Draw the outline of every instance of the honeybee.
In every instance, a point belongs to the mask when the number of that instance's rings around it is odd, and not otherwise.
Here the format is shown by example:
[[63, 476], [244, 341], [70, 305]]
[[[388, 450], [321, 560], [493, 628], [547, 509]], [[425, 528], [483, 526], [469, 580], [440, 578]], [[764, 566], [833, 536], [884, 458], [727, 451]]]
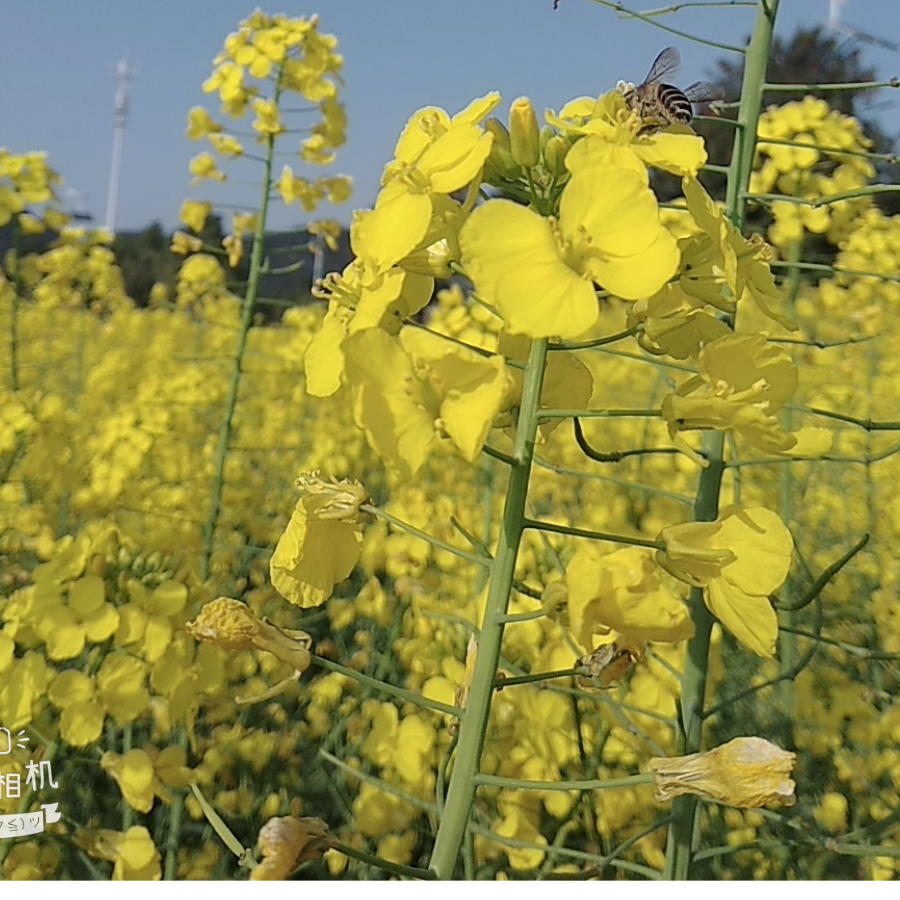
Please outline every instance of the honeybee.
[[641, 133], [675, 124], [689, 124], [693, 117], [692, 104], [722, 99], [723, 94], [719, 88], [707, 82], [696, 82], [682, 90], [664, 81], [664, 79], [674, 79], [680, 70], [681, 60], [678, 50], [669, 46], [661, 52], [654, 62], [643, 83], [624, 91], [624, 98], [628, 107], [637, 112], [644, 122]]

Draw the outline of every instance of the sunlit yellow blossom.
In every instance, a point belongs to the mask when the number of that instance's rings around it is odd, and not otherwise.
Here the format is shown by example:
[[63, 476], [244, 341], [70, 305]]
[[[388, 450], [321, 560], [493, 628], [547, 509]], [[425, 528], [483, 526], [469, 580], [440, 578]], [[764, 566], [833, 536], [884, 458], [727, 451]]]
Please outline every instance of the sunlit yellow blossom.
[[83, 849], [89, 856], [114, 863], [112, 881], [158, 881], [161, 877], [161, 857], [147, 829], [142, 826], [133, 826], [123, 833], [104, 829], [78, 831], [74, 838], [76, 844]]
[[343, 232], [343, 226], [336, 219], [322, 219], [307, 224], [307, 232], [312, 236], [317, 236], [322, 238], [329, 250], [336, 252], [339, 246], [338, 242]]
[[335, 843], [329, 833], [327, 824], [319, 818], [286, 816], [269, 819], [259, 832], [257, 843], [264, 860], [251, 873], [251, 880], [283, 880], [303, 862], [312, 859], [317, 859]]
[[759, 737], [744, 737], [735, 739], [710, 751], [670, 759], [652, 758], [649, 762], [650, 770], [655, 774], [657, 787], [656, 799], [661, 803], [686, 794], [705, 796], [739, 808], [754, 809], [768, 804], [791, 806], [795, 803], [795, 783], [790, 777], [797, 754], [785, 751]]
[[58, 232], [62, 231], [71, 222], [71, 217], [66, 213], [49, 206], [44, 212], [42, 218], [43, 222], [47, 229]]
[[205, 179], [209, 179], [222, 182], [226, 179], [225, 174], [218, 170], [215, 158], [209, 152], [203, 152], [192, 159], [189, 165], [189, 170], [193, 176], [191, 183], [193, 185], [197, 184]]
[[311, 477], [297, 482], [302, 495], [296, 505], [290, 521], [280, 539], [270, 561], [270, 575], [273, 585], [285, 599], [304, 608], [321, 605], [330, 595], [335, 583], [348, 577], [358, 561], [360, 554], [362, 517], [358, 506], [368, 501], [368, 494], [358, 482], [346, 481], [327, 483]]
[[145, 684], [147, 665], [144, 661], [121, 651], [113, 651], [104, 658], [96, 677], [97, 694], [107, 711], [121, 724], [133, 722], [145, 712], [150, 704], [150, 696]]
[[181, 231], [175, 231], [172, 236], [172, 240], [170, 245], [170, 249], [173, 253], [184, 256], [190, 254], [199, 253], [203, 248], [203, 241], [199, 238]]
[[262, 135], [278, 135], [286, 129], [281, 121], [278, 106], [275, 100], [265, 100], [261, 98], [255, 98], [252, 105], [256, 116], [252, 124], [253, 129]]
[[772, 253], [761, 241], [745, 239], [715, 203], [696, 178], [685, 177], [682, 182], [689, 211], [705, 235], [692, 239], [683, 256], [685, 268], [677, 284], [686, 293], [706, 303], [733, 313], [735, 304], [746, 298], [752, 300], [766, 316], [793, 332], [798, 326], [778, 309], [782, 303], [780, 290], [776, 285], [768, 263]]
[[785, 351], [769, 343], [760, 335], [736, 335], [729, 333], [710, 341], [698, 354], [698, 375], [691, 377], [664, 398], [661, 411], [674, 444], [699, 462], [703, 462], [679, 435], [683, 431], [715, 429], [733, 433], [748, 444], [767, 453], [781, 454], [793, 452], [802, 438], [804, 455], [824, 452], [831, 442], [828, 434], [818, 429], [805, 429], [796, 435], [785, 430], [777, 420], [777, 413], [792, 396], [797, 384], [798, 372]]
[[188, 127], [186, 131], [186, 136], [192, 140], [197, 140], [205, 136], [209, 136], [223, 131], [223, 126], [212, 119], [209, 113], [204, 107], [196, 106], [189, 111], [188, 122]]
[[48, 695], [51, 703], [62, 711], [59, 723], [59, 732], [64, 741], [74, 747], [86, 747], [98, 740], [103, 731], [103, 724], [106, 718], [106, 711], [98, 698], [94, 679], [74, 669], [69, 669], [59, 674], [51, 687]]
[[363, 283], [363, 268], [355, 262], [347, 266], [342, 274], [328, 276], [316, 292], [319, 297], [329, 297], [329, 307], [321, 327], [314, 336], [305, 354], [304, 364], [309, 394], [321, 397], [332, 395], [341, 385], [345, 365], [343, 343], [348, 335], [376, 327], [392, 335], [398, 334], [403, 321], [421, 311], [430, 300], [434, 283], [433, 278], [409, 272], [396, 266]]
[[782, 585], [790, 569], [793, 543], [790, 533], [776, 513], [763, 508], [732, 506], [723, 510], [715, 522], [693, 522], [665, 527], [659, 535], [666, 549], [657, 553], [657, 560], [664, 569], [687, 584], [702, 588], [706, 606], [739, 641], [759, 656], [774, 656], [778, 622], [768, 597]]
[[311, 137], [304, 141], [301, 148], [301, 155], [304, 160], [315, 164], [326, 165], [331, 163], [334, 159], [333, 149], [341, 146], [346, 139], [347, 116], [343, 105], [332, 97], [325, 97], [320, 104], [320, 109], [322, 113], [322, 121], [313, 126]]
[[255, 230], [256, 226], [256, 215], [234, 212], [232, 216], [232, 233], [223, 238], [222, 243], [228, 255], [229, 266], [235, 268], [240, 262], [243, 256], [244, 246], [244, 238], [246, 234]]
[[[450, 120], [443, 110], [431, 108], [417, 112], [408, 123], [397, 144], [394, 161], [387, 166], [374, 209], [356, 212], [352, 223], [351, 240], [354, 251], [367, 267], [377, 273], [397, 263], [420, 247], [427, 246], [444, 237], [439, 228], [431, 227], [434, 216], [445, 218], [453, 217], [452, 209], [459, 207], [446, 196], [469, 185], [481, 170], [490, 150], [492, 136], [475, 124], [500, 101], [497, 94], [472, 102], [469, 108]], [[469, 207], [474, 201], [474, 194], [470, 193]], [[446, 199], [437, 206], [442, 195]]]
[[[104, 641], [114, 633], [119, 624], [119, 613], [113, 605], [105, 600], [106, 594], [104, 581], [97, 576], [87, 575], [69, 584], [67, 603], [62, 602], [62, 596], [54, 597], [45, 592], [40, 603], [41, 610], [36, 627], [37, 633], [46, 641], [48, 658], [54, 660], [73, 659], [81, 653], [87, 642], [98, 643]], [[38, 581], [36, 587], [37, 592], [50, 586]]]
[[[386, 165], [381, 185], [408, 171], [408, 167], [415, 166], [431, 150], [430, 158], [426, 160], [426, 171], [443, 174], [434, 187], [438, 192], [449, 193], [465, 185], [480, 168], [477, 158], [480, 152], [471, 157], [472, 146], [485, 143], [468, 128], [481, 122], [500, 102], [500, 95], [494, 92], [475, 100], [451, 118], [444, 110], [436, 107], [427, 107], [418, 111], [409, 119], [395, 147], [395, 159]], [[439, 153], [433, 149], [446, 135], [455, 131], [453, 138], [447, 141]], [[465, 150], [461, 156], [456, 155], [453, 151]]]
[[354, 822], [362, 833], [369, 837], [380, 837], [387, 833], [405, 830], [418, 814], [417, 809], [393, 793], [388, 793], [369, 783], [363, 782], [353, 804]]
[[398, 341], [380, 329], [372, 328], [349, 336], [343, 345], [347, 378], [352, 390], [354, 418], [365, 431], [368, 441], [385, 463], [406, 481], [419, 470], [429, 455], [436, 440], [447, 437], [468, 461], [474, 461], [511, 385], [503, 358], [498, 356], [485, 357], [418, 329], [407, 327], [402, 330]]
[[623, 298], [634, 300], [654, 294], [677, 271], [678, 251], [675, 240], [660, 224], [656, 199], [647, 185], [646, 175], [616, 166], [588, 166], [575, 171], [561, 195], [559, 221], [544, 219], [533, 211], [508, 200], [491, 200], [473, 212], [459, 234], [464, 266], [481, 299], [498, 309], [511, 332], [536, 337], [576, 338], [597, 322], [599, 308], [594, 283]]
[[185, 765], [185, 752], [182, 747], [171, 746], [161, 752], [152, 747], [152, 753], [142, 749], [133, 749], [123, 756], [110, 752], [103, 753], [100, 760], [100, 767], [117, 782], [127, 803], [134, 809], [145, 813], [151, 810], [157, 797], [167, 803], [173, 802], [174, 796], [168, 787], [186, 788], [190, 779], [190, 771]]
[[545, 852], [534, 845], [543, 845], [547, 843], [546, 839], [536, 826], [531, 815], [518, 804], [509, 803], [505, 805], [503, 819], [492, 826], [492, 830], [502, 837], [509, 839], [512, 843], [500, 845], [507, 856], [510, 867], [514, 870], [529, 871], [539, 866], [545, 857]]
[[19, 226], [23, 235], [32, 235], [43, 234], [48, 226], [45, 218], [43, 219], [37, 217], [24, 211], [19, 217]]
[[717, 338], [732, 334], [732, 330], [720, 320], [698, 308], [702, 304], [673, 285], [668, 284], [652, 298], [636, 302], [628, 311], [628, 323], [630, 327], [643, 326], [637, 340], [644, 349], [655, 355], [665, 354], [678, 359], [697, 358], [703, 348]]
[[837, 833], [847, 828], [847, 817], [849, 804], [847, 798], [843, 793], [829, 792], [823, 795], [813, 812], [813, 816], [818, 823], [832, 833]]
[[685, 605], [660, 583], [651, 551], [636, 547], [629, 547], [604, 555], [591, 548], [580, 549], [573, 557], [566, 568], [566, 583], [568, 591], [567, 612], [570, 625], [580, 645], [589, 652], [594, 646], [593, 635], [605, 635], [613, 631], [631, 640], [676, 643], [693, 635], [694, 628]]
[[232, 135], [209, 134], [208, 139], [218, 153], [222, 156], [236, 158], [242, 156], [244, 152], [243, 145]]
[[572, 172], [581, 165], [610, 164], [640, 171], [649, 165], [679, 176], [696, 175], [707, 159], [704, 141], [686, 126], [674, 125], [662, 131], [640, 134], [643, 124], [637, 112], [628, 109], [621, 91], [614, 90], [597, 99], [581, 98], [566, 105], [558, 116], [549, 112], [545, 115], [548, 123], [571, 135], [587, 135], [576, 142], [566, 156], [566, 165]]
[[180, 221], [186, 225], [194, 232], [198, 234], [202, 231], [213, 208], [213, 204], [207, 201], [187, 200], [182, 204], [179, 215]]
[[244, 68], [231, 62], [225, 61], [218, 65], [210, 77], [202, 86], [203, 91], [209, 93], [217, 91], [222, 101], [222, 111], [236, 119], [243, 117], [250, 99], [258, 94], [258, 90], [254, 87], [247, 87], [244, 83]]
[[432, 776], [432, 754], [435, 742], [436, 732], [433, 724], [415, 712], [400, 718], [396, 707], [391, 703], [372, 703], [366, 705], [366, 712], [371, 717], [372, 727], [360, 748], [362, 755], [384, 769], [394, 770], [407, 783], [415, 787], [427, 786]]

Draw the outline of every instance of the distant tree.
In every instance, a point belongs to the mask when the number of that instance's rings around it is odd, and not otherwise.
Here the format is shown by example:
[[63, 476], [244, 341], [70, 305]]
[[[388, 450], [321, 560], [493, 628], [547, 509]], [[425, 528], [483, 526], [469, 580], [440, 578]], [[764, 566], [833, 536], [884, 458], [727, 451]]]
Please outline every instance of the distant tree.
[[[863, 63], [859, 46], [817, 27], [807, 29], [800, 27], [790, 38], [776, 37], [773, 43], [766, 79], [769, 83], [806, 85], [868, 82], [878, 80], [876, 68]], [[773, 104], [781, 105], [810, 95], [823, 98], [832, 108], [859, 119], [873, 143], [873, 152], [889, 154], [895, 152], [896, 139], [886, 134], [871, 114], [867, 101], [872, 95], [871, 89], [825, 91], [802, 87], [795, 92], [766, 92], [763, 97], [763, 108]], [[696, 129], [706, 140], [711, 164], [726, 165], [730, 162], [735, 130], [726, 124], [699, 122]], [[711, 81], [721, 87], [728, 101], [739, 100], [743, 76], [743, 60], [735, 61], [730, 58], [719, 60], [716, 65], [717, 71]], [[881, 181], [900, 182], [900, 165], [887, 163], [876, 166]], [[725, 177], [714, 173], [706, 173], [703, 179], [709, 189], [719, 197], [724, 195]], [[896, 194], [884, 194], [878, 198], [885, 212], [894, 213], [898, 202]], [[732, 113], [726, 112], [723, 118], [733, 117]]]
[[155, 282], [163, 282], [173, 288], [181, 259], [169, 250], [169, 237], [159, 222], [155, 222], [141, 232], [121, 232], [116, 235], [112, 248], [119, 266], [122, 271], [127, 293], [139, 306], [146, 306], [149, 300], [150, 291]]

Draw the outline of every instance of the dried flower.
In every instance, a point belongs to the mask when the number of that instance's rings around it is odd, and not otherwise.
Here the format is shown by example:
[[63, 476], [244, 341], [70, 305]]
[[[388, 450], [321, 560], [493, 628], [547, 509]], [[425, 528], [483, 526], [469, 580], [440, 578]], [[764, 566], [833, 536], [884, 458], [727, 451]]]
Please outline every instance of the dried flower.
[[185, 629], [197, 640], [211, 643], [228, 650], [241, 650], [254, 647], [271, 653], [301, 673], [309, 667], [312, 638], [304, 631], [278, 628], [267, 620], [257, 618], [245, 603], [229, 598], [221, 597], [206, 604], [194, 621], [186, 624]]
[[795, 803], [795, 782], [789, 777], [797, 754], [786, 751], [759, 737], [740, 737], [709, 751], [671, 759], [652, 758], [649, 763], [650, 769], [656, 776], [656, 800], [666, 801], [685, 794], [694, 794], [715, 799], [739, 808], [757, 808], [767, 804], [791, 806]]
[[288, 816], [271, 818], [260, 830], [257, 843], [264, 859], [252, 872], [250, 880], [283, 880], [303, 862], [321, 857], [324, 852], [333, 846], [334, 840], [328, 833], [328, 825], [320, 819], [312, 817], [299, 818]]

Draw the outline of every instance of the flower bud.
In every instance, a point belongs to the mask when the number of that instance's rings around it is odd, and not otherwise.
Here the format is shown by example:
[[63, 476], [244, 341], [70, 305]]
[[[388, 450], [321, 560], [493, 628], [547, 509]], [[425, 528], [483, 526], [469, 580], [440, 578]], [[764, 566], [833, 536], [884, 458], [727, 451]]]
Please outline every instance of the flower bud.
[[484, 123], [485, 131], [493, 135], [493, 146], [496, 147], [499, 145], [507, 150], [511, 147], [509, 131], [503, 123], [496, 117], [489, 117]]
[[489, 183], [493, 183], [497, 181], [515, 179], [521, 171], [510, 153], [510, 135], [505, 125], [494, 116], [485, 121], [485, 131], [493, 135], [493, 140], [490, 153], [486, 162], [484, 180]]
[[513, 102], [510, 109], [510, 144], [512, 157], [518, 165], [527, 168], [534, 166], [540, 161], [540, 132], [536, 114], [529, 98], [522, 97]]
[[569, 148], [569, 145], [565, 138], [558, 134], [556, 134], [545, 143], [543, 154], [544, 162], [547, 169], [551, 174], [557, 177], [564, 176], [567, 172], [565, 165], [565, 158]]

